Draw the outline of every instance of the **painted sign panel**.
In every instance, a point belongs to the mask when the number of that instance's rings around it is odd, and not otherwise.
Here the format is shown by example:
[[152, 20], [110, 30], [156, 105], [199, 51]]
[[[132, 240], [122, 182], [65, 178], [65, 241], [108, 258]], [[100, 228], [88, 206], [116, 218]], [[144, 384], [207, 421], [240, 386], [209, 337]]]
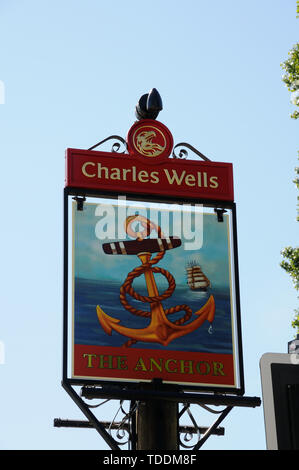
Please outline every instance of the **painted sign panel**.
[[96, 202], [85, 202], [82, 210], [77, 210], [77, 205], [73, 202], [73, 352], [72, 377], [94, 380], [145, 381], [160, 378], [166, 383], [197, 385], [209, 388], [238, 388], [238, 379], [236, 341], [236, 306], [234, 296], [234, 278], [231, 218], [229, 211], [223, 214], [223, 222], [219, 222], [214, 210], [198, 205], [187, 205], [135, 202], [119, 198], [118, 200], [100, 199]]
[[124, 154], [73, 149], [66, 149], [66, 187], [82, 188], [86, 189], [114, 191], [116, 186], [119, 192], [156, 195], [161, 196], [171, 196], [184, 197], [190, 199], [205, 199], [227, 201], [234, 201], [232, 164], [206, 161], [182, 160], [170, 158], [161, 161], [149, 157]]

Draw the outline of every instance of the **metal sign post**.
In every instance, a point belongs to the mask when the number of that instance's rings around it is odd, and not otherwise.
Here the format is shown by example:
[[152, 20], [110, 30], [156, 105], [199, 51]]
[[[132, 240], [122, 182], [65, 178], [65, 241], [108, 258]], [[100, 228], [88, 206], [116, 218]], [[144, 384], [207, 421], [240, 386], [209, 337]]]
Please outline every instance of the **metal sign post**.
[[[259, 406], [259, 399], [244, 397], [244, 387], [238, 269], [236, 211], [233, 192], [233, 176], [231, 163], [212, 162], [188, 143], [173, 145], [173, 137], [165, 125], [155, 120], [162, 103], [157, 90], [153, 90], [139, 101], [136, 111], [138, 119], [130, 129], [126, 139], [114, 135], [87, 150], [71, 149], [66, 150], [66, 183], [64, 193], [64, 319], [63, 386], [112, 449], [120, 448], [83, 399], [100, 398], [130, 400], [130, 411], [125, 413], [130, 445], [134, 449], [179, 449], [180, 419], [185, 412], [191, 416], [189, 403], [218, 404], [221, 393], [221, 403], [227, 406], [219, 418], [196, 443], [194, 448], [199, 448], [212, 433], [219, 431], [218, 426], [233, 406]], [[98, 147], [110, 140], [114, 141], [111, 152], [98, 151]], [[189, 150], [200, 157], [201, 161], [185, 159]], [[192, 430], [199, 435], [199, 428], [196, 424]], [[79, 394], [74, 387], [82, 387]], [[179, 413], [179, 403], [184, 406]]]

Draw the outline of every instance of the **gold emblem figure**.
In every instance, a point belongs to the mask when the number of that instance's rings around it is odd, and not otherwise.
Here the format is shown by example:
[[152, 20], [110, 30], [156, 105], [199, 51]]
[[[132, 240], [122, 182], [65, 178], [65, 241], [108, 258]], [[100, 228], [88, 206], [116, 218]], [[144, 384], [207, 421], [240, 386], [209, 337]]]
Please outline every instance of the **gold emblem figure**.
[[[142, 131], [137, 134], [134, 144], [138, 151], [143, 155], [151, 157], [157, 156], [161, 154], [164, 150], [165, 148], [165, 143], [164, 146], [154, 142], [152, 140], [158, 136], [154, 130], [149, 130], [147, 131]], [[163, 137], [164, 141], [165, 141], [164, 135]]]

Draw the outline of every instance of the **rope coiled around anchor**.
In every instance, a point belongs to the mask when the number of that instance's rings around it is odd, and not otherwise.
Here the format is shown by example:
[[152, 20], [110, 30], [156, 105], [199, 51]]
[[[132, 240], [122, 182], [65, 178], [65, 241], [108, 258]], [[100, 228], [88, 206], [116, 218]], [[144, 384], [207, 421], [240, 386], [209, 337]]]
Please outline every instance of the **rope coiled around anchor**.
[[[153, 265], [159, 262], [164, 257], [165, 251], [161, 251], [151, 260], [133, 269], [127, 276], [120, 289], [120, 300], [124, 308], [135, 315], [147, 318], [151, 316], [151, 312], [133, 307], [127, 300], [127, 294], [139, 301], [146, 303], [160, 302], [170, 297], [175, 289], [176, 286], [174, 277], [166, 270], [162, 268]], [[146, 296], [138, 294], [134, 289], [132, 285], [135, 278], [140, 276], [150, 268], [155, 273], [160, 273], [167, 279], [169, 286], [164, 292], [164, 293], [157, 296]], [[163, 310], [166, 316], [180, 311], [184, 311], [186, 312], [184, 316], [173, 323], [176, 325], [181, 325], [188, 321], [193, 313], [191, 309], [187, 304], [183, 304]], [[123, 346], [125, 347], [129, 347], [138, 341], [130, 338]]]

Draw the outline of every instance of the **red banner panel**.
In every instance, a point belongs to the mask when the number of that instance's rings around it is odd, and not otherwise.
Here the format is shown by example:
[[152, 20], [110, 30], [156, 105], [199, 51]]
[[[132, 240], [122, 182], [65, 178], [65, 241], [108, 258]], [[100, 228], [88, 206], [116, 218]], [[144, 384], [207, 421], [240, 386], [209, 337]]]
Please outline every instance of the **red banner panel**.
[[182, 198], [230, 201], [234, 201], [233, 184], [233, 169], [231, 163], [184, 160], [169, 158], [159, 161], [142, 158], [135, 155], [72, 149], [66, 149], [66, 187], [82, 188], [103, 191], [115, 191], [136, 194], [183, 197]]
[[120, 347], [95, 346], [74, 344], [74, 366], [73, 377], [103, 379], [111, 379], [127, 381], [150, 381], [155, 378], [160, 378], [166, 383], [194, 384], [198, 383], [206, 385], [235, 387], [234, 365], [233, 354], [192, 353], [183, 351], [170, 351], [151, 349], [132, 349]]

